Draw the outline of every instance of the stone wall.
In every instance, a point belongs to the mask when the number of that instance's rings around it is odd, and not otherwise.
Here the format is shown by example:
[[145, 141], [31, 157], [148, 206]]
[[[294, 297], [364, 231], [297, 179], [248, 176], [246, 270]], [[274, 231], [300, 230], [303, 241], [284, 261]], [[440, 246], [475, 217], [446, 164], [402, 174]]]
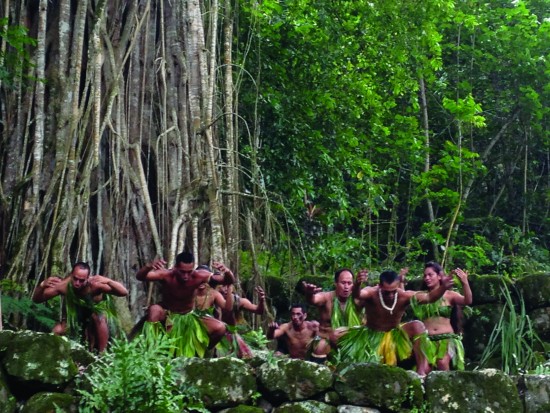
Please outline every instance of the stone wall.
[[[518, 377], [510, 377], [498, 370], [454, 372], [432, 372], [423, 380], [413, 372], [394, 367], [375, 364], [354, 364], [342, 365], [335, 369], [299, 360], [277, 359], [268, 353], [259, 353], [252, 359], [247, 361], [231, 358], [203, 359], [189, 358], [173, 359], [179, 380], [192, 386], [198, 393], [210, 412], [270, 412], [277, 413], [290, 412], [379, 413], [390, 412], [463, 412], [540, 413], [550, 411], [550, 376], [523, 375]], [[0, 411], [4, 413], [33, 412], [77, 412], [78, 399], [75, 390], [75, 379], [81, 370], [94, 361], [94, 357], [81, 347], [63, 338], [43, 333], [2, 331], [0, 335]]]
[[[180, 379], [197, 389], [204, 403], [211, 412], [345, 412], [349, 413], [402, 412], [492, 412], [535, 413], [550, 412], [550, 376], [538, 375], [525, 375], [510, 377], [497, 370], [454, 372], [432, 372], [422, 381], [415, 373], [398, 368], [372, 364], [351, 364], [334, 369], [299, 360], [277, 359], [265, 352], [246, 362], [232, 358], [209, 359], [174, 359]], [[0, 412], [56, 412], [54, 405], [61, 411], [76, 413], [78, 402], [74, 381], [83, 369], [97, 359], [81, 346], [66, 339], [48, 334], [26, 331], [20, 332], [0, 331]], [[484, 349], [494, 326], [500, 317], [505, 300], [501, 292], [502, 276], [471, 276], [470, 281], [474, 295], [473, 314], [468, 317], [465, 324], [464, 343], [469, 366], [474, 367]], [[515, 301], [521, 295], [534, 328], [542, 340], [547, 357], [550, 338], [550, 273], [525, 276], [513, 286], [508, 282]], [[418, 280], [412, 280], [408, 288], [419, 289]]]
[[466, 318], [464, 336], [464, 344], [467, 359], [474, 363], [478, 360], [486, 345], [493, 329], [501, 316], [505, 301], [502, 291], [503, 284], [507, 285], [513, 300], [518, 306], [517, 313], [521, 312], [519, 305], [521, 296], [525, 307], [525, 312], [530, 318], [534, 330], [542, 341], [542, 348], [536, 348], [543, 353], [548, 353], [550, 349], [550, 274], [532, 274], [519, 279], [514, 283], [507, 281], [501, 277], [488, 275], [469, 277], [473, 295], [472, 313]]

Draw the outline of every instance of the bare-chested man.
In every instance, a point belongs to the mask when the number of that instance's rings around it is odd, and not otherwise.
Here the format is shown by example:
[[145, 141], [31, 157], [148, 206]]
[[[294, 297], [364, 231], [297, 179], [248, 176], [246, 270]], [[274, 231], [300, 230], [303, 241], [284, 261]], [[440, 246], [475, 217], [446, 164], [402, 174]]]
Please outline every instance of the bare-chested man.
[[357, 288], [366, 278], [367, 272], [363, 269], [358, 275], [354, 292], [357, 305], [365, 308], [366, 318], [366, 326], [350, 328], [339, 340], [338, 344], [343, 357], [356, 361], [371, 361], [373, 356], [378, 358], [382, 363], [394, 365], [400, 360], [408, 358], [413, 353], [415, 357], [418, 374], [425, 375], [429, 370], [428, 362], [422, 351], [422, 344], [427, 345], [427, 332], [423, 323], [415, 320], [404, 324], [400, 324], [404, 313], [415, 295], [418, 303], [423, 304], [437, 301], [452, 285], [452, 277], [442, 277], [440, 285], [436, 288], [428, 292], [416, 292], [400, 288], [401, 278], [395, 271], [385, 271], [380, 274], [379, 284], [374, 287]]
[[[220, 262], [212, 265], [219, 270], [221, 274], [214, 274], [204, 269], [195, 270], [193, 253], [185, 252], [177, 255], [174, 267], [170, 269], [165, 268], [165, 262], [160, 260], [152, 262], [139, 270], [136, 276], [139, 281], [155, 281], [160, 284], [162, 301], [149, 307], [147, 315], [147, 321], [165, 323], [167, 330], [171, 330], [171, 335], [182, 339], [181, 348], [177, 355], [183, 355], [192, 356], [194, 352], [202, 356], [207, 347], [211, 350], [225, 334], [226, 328], [222, 322], [210, 316], [200, 316], [192, 312], [195, 306], [195, 291], [202, 283], [223, 284], [234, 284], [234, 274]], [[190, 334], [194, 334], [197, 328], [205, 328], [209, 338], [208, 343], [202, 343], [204, 347], [198, 348], [190, 347], [191, 340], [184, 340], [183, 336], [190, 339]]]
[[272, 339], [280, 339], [284, 340], [291, 358], [302, 359], [306, 359], [308, 349], [313, 339], [317, 336], [320, 324], [316, 321], [306, 321], [307, 313], [305, 306], [301, 304], [296, 304], [291, 306], [290, 314], [291, 322], [280, 325], [275, 322], [271, 322], [268, 327], [267, 338]]
[[88, 342], [91, 350], [95, 348], [100, 352], [104, 351], [108, 344], [109, 332], [107, 317], [109, 310], [105, 294], [109, 294], [121, 297], [128, 295], [127, 289], [120, 283], [109, 278], [99, 275], [90, 276], [90, 266], [83, 262], [78, 262], [73, 267], [69, 276], [63, 279], [56, 277], [50, 277], [41, 282], [37, 287], [32, 298], [34, 302], [40, 303], [57, 296], [65, 296], [65, 307], [63, 321], [54, 326], [53, 333], [58, 335], [73, 334], [81, 336], [80, 331]]
[[354, 302], [352, 295], [353, 285], [354, 285], [353, 274], [351, 270], [346, 268], [336, 271], [334, 278], [335, 286], [335, 291], [322, 292], [320, 288], [312, 284], [303, 282], [303, 289], [308, 303], [317, 307], [319, 311], [319, 335], [322, 339], [317, 346], [312, 355], [313, 359], [325, 359], [330, 351], [330, 341], [333, 330], [340, 327], [361, 325], [362, 316]]

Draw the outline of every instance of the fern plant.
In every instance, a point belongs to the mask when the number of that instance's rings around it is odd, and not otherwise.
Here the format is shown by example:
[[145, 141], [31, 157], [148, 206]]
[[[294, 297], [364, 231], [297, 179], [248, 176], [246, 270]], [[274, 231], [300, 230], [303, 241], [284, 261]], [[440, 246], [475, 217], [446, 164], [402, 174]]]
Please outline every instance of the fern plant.
[[3, 325], [11, 328], [16, 329], [21, 327], [20, 323], [12, 323], [12, 319], [26, 320], [27, 327], [32, 327], [33, 330], [46, 331], [50, 331], [53, 327], [58, 319], [59, 307], [59, 298], [54, 299], [47, 303], [34, 303], [29, 297], [21, 297], [19, 298], [14, 296], [1, 294], [1, 310]]
[[164, 413], [173, 413], [191, 410], [196, 411], [205, 411], [201, 402], [193, 388], [183, 386], [178, 384], [173, 370], [172, 357], [175, 345], [174, 341], [161, 332], [154, 334], [141, 334], [130, 342], [125, 339], [116, 340], [99, 361], [90, 366], [80, 383], [78, 392], [81, 396], [79, 411], [84, 413], [99, 412], [120, 413], [124, 412], [147, 413], [151, 412]]

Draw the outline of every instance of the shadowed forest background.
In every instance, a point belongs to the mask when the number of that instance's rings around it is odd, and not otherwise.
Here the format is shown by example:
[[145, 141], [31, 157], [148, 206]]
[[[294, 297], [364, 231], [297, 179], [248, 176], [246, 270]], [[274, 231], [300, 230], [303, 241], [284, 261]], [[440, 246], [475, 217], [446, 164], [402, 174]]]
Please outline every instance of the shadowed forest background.
[[412, 275], [419, 275], [422, 263], [431, 259], [479, 273], [494, 273], [512, 277], [550, 269], [550, 136], [550, 0], [514, 1], [435, 0], [415, 1], [192, 0], [156, 1], [89, 0], [4, 0], [0, 5], [0, 265], [3, 301], [24, 307], [5, 315], [12, 326], [24, 326], [35, 309], [23, 305], [44, 276], [67, 274], [75, 261], [89, 261], [93, 271], [123, 282], [130, 289], [129, 310], [134, 319], [148, 300], [148, 288], [134, 278], [137, 269], [157, 256], [170, 262], [185, 248], [193, 251], [199, 263], [221, 260], [236, 272], [249, 292], [272, 276], [280, 280], [290, 295], [296, 281], [305, 275], [323, 275], [330, 286], [332, 273], [339, 267], [382, 269], [410, 265]]

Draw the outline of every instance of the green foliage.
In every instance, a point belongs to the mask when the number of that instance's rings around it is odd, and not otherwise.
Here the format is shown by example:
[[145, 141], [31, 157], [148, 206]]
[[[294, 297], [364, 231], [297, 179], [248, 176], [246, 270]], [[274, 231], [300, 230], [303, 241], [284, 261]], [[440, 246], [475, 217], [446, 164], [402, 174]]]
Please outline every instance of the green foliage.
[[22, 26], [15, 25], [10, 25], [8, 18], [0, 18], [0, 37], [7, 45], [6, 51], [0, 49], [0, 83], [8, 87], [13, 87], [17, 79], [23, 77], [28, 77], [23, 74], [24, 69], [33, 65], [28, 51], [28, 46], [36, 46], [36, 40], [28, 36], [28, 29]]
[[443, 105], [458, 121], [467, 123], [477, 127], [481, 127], [486, 126], [485, 118], [478, 114], [482, 113], [481, 104], [476, 103], [472, 95], [468, 94], [467, 98], [454, 100], [446, 98], [443, 99]]
[[[261, 113], [257, 126], [264, 138], [258, 158], [267, 190], [281, 196], [280, 221], [291, 222], [275, 249], [294, 249], [276, 266], [280, 276], [291, 275], [285, 264], [297, 271], [328, 273], [341, 266], [374, 266], [398, 260], [408, 261], [436, 258], [433, 245], [445, 245], [449, 235], [449, 259], [473, 268], [508, 273], [548, 267], [548, 183], [548, 127], [550, 94], [547, 46], [550, 42], [550, 22], [546, 2], [409, 1], [274, 1], [242, 2], [242, 21], [255, 31], [242, 33], [242, 61], [247, 70], [259, 73], [249, 88], [243, 84], [241, 113]], [[523, 245], [505, 246], [505, 239], [496, 240], [499, 229], [488, 232], [462, 231], [463, 222], [474, 219], [492, 221], [496, 215], [507, 232], [511, 227], [521, 232]], [[419, 98], [419, 78], [426, 87], [428, 130], [424, 131], [422, 102]], [[524, 173], [520, 173], [523, 151], [528, 151]], [[426, 208], [427, 200], [432, 205], [433, 221]], [[243, 153], [253, 150], [247, 142]]]
[[81, 395], [79, 411], [84, 413], [89, 412], [139, 412], [178, 413], [184, 411], [206, 411], [197, 395], [196, 390], [178, 382], [174, 373], [171, 354], [174, 348], [174, 342], [163, 333], [157, 334], [141, 334], [129, 343], [126, 339], [116, 340], [97, 362], [90, 366], [84, 376], [77, 391]]
[[531, 373], [538, 375], [550, 375], [550, 365], [546, 364], [541, 364], [535, 367], [535, 368]]
[[244, 340], [250, 347], [261, 350], [266, 350], [268, 345], [271, 341], [265, 334], [262, 328], [256, 330], [250, 330], [242, 334], [242, 337]]
[[516, 374], [534, 369], [538, 362], [536, 351], [535, 352], [536, 345], [541, 344], [541, 340], [534, 330], [530, 319], [526, 312], [523, 298], [520, 294], [516, 294], [518, 298], [518, 302], [517, 306], [507, 285], [503, 282], [501, 289], [502, 295], [505, 299], [505, 303], [499, 320], [492, 332], [487, 345], [480, 359], [480, 366], [483, 367], [494, 357], [499, 357], [501, 362], [501, 369], [508, 374]]
[[449, 260], [458, 266], [468, 268], [473, 272], [488, 272], [506, 275], [513, 277], [518, 277], [525, 274], [550, 271], [550, 252], [542, 245], [542, 241], [533, 233], [523, 234], [520, 228], [506, 224], [502, 218], [493, 217], [480, 220], [472, 219], [466, 220], [462, 223], [460, 232], [457, 236], [455, 245], [450, 248]]
[[449, 261], [451, 266], [458, 266], [462, 268], [467, 268], [470, 273], [478, 273], [483, 272], [485, 268], [490, 267], [493, 263], [490, 254], [493, 250], [493, 246], [489, 243], [485, 237], [477, 234], [473, 234], [472, 245], [454, 245], [449, 248]]
[[1, 295], [3, 325], [10, 325], [10, 319], [16, 316], [27, 320], [27, 326], [32, 326], [36, 330], [51, 331], [58, 319], [59, 307], [59, 298], [54, 299], [47, 303], [35, 303], [29, 298], [24, 296], [16, 298], [10, 295]]

